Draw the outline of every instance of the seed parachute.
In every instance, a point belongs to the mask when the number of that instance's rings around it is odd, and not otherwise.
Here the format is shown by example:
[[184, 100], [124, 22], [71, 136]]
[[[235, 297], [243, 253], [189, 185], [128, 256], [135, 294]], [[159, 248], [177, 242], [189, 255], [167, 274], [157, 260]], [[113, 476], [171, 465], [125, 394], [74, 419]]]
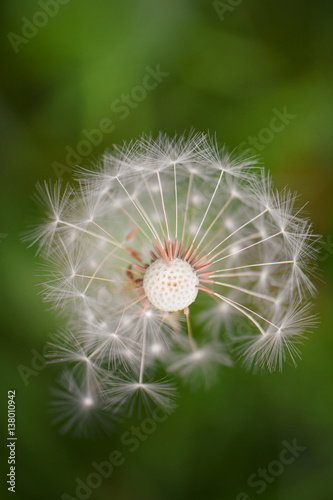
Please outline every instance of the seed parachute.
[[284, 360], [296, 364], [302, 339], [316, 323], [309, 300], [316, 290], [312, 283], [316, 240], [309, 222], [295, 206], [296, 195], [287, 190], [277, 193], [269, 177], [254, 159], [230, 155], [206, 134], [199, 134], [170, 138], [161, 134], [154, 140], [147, 136], [106, 153], [93, 170], [77, 169], [75, 186], [62, 187], [59, 183], [39, 185], [37, 198], [47, 212], [45, 220], [29, 232], [28, 239], [37, 244], [45, 263], [43, 288], [44, 298], [66, 317], [67, 325], [64, 331], [57, 333], [52, 344], [51, 362], [63, 364], [65, 368], [54, 409], [65, 430], [90, 428], [93, 416], [104, 428], [109, 426], [109, 416], [127, 413], [136, 403], [167, 410], [173, 407], [175, 394], [174, 380], [182, 379], [192, 385], [211, 383], [221, 367], [240, 359], [247, 368], [281, 370]]

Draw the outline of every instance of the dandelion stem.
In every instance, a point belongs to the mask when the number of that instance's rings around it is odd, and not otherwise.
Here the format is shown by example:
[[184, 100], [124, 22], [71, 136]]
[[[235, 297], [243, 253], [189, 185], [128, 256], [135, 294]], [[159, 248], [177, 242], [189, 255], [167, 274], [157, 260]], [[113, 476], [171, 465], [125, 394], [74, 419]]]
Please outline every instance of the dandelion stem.
[[188, 334], [191, 347], [194, 353], [197, 349], [197, 347], [195, 342], [193, 338], [190, 320], [189, 309], [187, 306], [184, 310], [184, 313], [186, 317]]

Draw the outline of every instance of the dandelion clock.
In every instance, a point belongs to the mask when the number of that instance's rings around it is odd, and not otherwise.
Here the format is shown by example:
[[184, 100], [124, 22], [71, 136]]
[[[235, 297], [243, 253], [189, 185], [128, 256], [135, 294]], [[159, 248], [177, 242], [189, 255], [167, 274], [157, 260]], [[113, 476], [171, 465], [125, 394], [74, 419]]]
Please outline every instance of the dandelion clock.
[[28, 238], [39, 245], [39, 250], [45, 261], [43, 289], [44, 299], [63, 314], [67, 323], [64, 330], [56, 334], [51, 349], [51, 361], [63, 364], [64, 371], [54, 404], [56, 415], [65, 428], [88, 428], [93, 417], [103, 426], [109, 415], [126, 415], [138, 401], [148, 409], [158, 407], [166, 411], [174, 406], [176, 384], [182, 381], [193, 387], [209, 384], [220, 371], [218, 367], [239, 362], [252, 369], [281, 370], [284, 362], [295, 364], [300, 356], [300, 344], [315, 322], [309, 299], [316, 292], [312, 280], [316, 237], [312, 233], [311, 226], [299, 208], [295, 208], [296, 195], [288, 191], [276, 192], [269, 177], [253, 158], [231, 156], [204, 133], [171, 138], [160, 134], [156, 140], [146, 136], [105, 153], [100, 162], [91, 170], [77, 168], [74, 186], [63, 187], [59, 183], [38, 185], [38, 198], [45, 208], [46, 218], [40, 225], [31, 229]]

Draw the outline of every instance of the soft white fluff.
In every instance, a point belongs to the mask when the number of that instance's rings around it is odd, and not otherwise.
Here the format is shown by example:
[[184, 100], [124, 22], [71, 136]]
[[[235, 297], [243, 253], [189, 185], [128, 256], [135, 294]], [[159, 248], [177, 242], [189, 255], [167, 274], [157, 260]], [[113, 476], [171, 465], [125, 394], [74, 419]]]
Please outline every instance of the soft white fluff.
[[[77, 170], [76, 187], [38, 186], [38, 198], [46, 208], [47, 219], [30, 233], [31, 241], [39, 243], [39, 249], [46, 261], [44, 289], [45, 299], [67, 314], [70, 333], [63, 333], [55, 340], [53, 360], [61, 362], [73, 371], [71, 383], [75, 388], [74, 400], [78, 405], [78, 394], [84, 393], [82, 401], [83, 415], [98, 402], [104, 407], [122, 408], [139, 394], [144, 403], [168, 407], [172, 405], [172, 388], [168, 382], [152, 381], [155, 369], [161, 367], [190, 381], [204, 379], [205, 384], [220, 364], [230, 365], [230, 356], [235, 352], [241, 356], [246, 366], [273, 369], [282, 367], [282, 361], [289, 359], [294, 363], [299, 354], [299, 343], [314, 319], [309, 312], [308, 294], [315, 291], [311, 278], [315, 240], [308, 222], [294, 207], [296, 196], [286, 190], [279, 194], [273, 189], [271, 180], [252, 158], [236, 158], [219, 149], [215, 141], [203, 134], [170, 138], [162, 134], [155, 140], [147, 136], [106, 153], [95, 171]], [[146, 267], [161, 257], [167, 263], [175, 257], [190, 263], [199, 279], [199, 292], [190, 309], [170, 313], [157, 309], [147, 299], [142, 285]], [[237, 328], [240, 318], [246, 319], [248, 330]]]

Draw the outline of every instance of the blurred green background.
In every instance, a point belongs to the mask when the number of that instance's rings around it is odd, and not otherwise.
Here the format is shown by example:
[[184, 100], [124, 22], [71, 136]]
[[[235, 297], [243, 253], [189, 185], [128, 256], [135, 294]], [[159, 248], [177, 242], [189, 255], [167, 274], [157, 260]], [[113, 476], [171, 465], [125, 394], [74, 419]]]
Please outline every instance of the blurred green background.
[[[0, 234], [2, 330], [1, 369], [2, 442], [1, 487], [6, 494], [6, 391], [16, 389], [17, 419], [17, 499], [60, 499], [65, 492], [75, 498], [76, 477], [84, 481], [93, 470], [92, 463], [107, 460], [111, 450], [120, 450], [126, 461], [85, 498], [133, 500], [206, 499], [328, 500], [333, 498], [332, 472], [333, 468], [333, 337], [332, 292], [333, 246], [332, 197], [333, 192], [332, 87], [332, 24], [333, 4], [326, 1], [282, 0], [275, 2], [228, 0], [221, 2], [191, 0], [93, 1], [81, 0], [14, 0], [1, 3], [1, 163]], [[37, 258], [19, 239], [35, 209], [31, 197], [37, 180], [63, 178], [64, 183], [71, 180], [72, 170], [66, 154], [79, 148], [83, 165], [89, 165], [109, 146], [138, 136], [143, 132], [181, 133], [192, 128], [216, 133], [219, 141], [231, 149], [253, 147], [273, 175], [277, 188], [287, 185], [301, 193], [300, 202], [305, 203], [316, 232], [324, 235], [319, 261], [324, 281], [316, 281], [320, 292], [316, 303], [322, 322], [311, 339], [305, 343], [299, 369], [286, 366], [283, 373], [253, 375], [238, 367], [221, 370], [219, 382], [207, 392], [181, 390], [178, 409], [132, 452], [120, 442], [121, 435], [140, 423], [138, 416], [123, 422], [111, 437], [89, 441], [60, 435], [49, 416], [50, 387], [59, 371], [37, 362], [35, 353], [42, 353], [50, 331], [62, 326], [61, 320], [48, 311], [38, 295]], [[286, 442], [295, 441], [306, 449], [281, 471], [275, 463]], [[279, 472], [266, 483], [263, 492], [247, 483], [249, 477], [267, 466]], [[96, 141], [100, 144], [81, 146], [86, 132], [99, 128], [101, 121], [109, 127]], [[148, 81], [147, 73], [157, 69], [164, 75], [155, 78], [155, 88], [142, 88]], [[288, 113], [277, 132], [274, 119], [276, 113]], [[30, 370], [24, 381], [18, 370], [20, 365]]]

